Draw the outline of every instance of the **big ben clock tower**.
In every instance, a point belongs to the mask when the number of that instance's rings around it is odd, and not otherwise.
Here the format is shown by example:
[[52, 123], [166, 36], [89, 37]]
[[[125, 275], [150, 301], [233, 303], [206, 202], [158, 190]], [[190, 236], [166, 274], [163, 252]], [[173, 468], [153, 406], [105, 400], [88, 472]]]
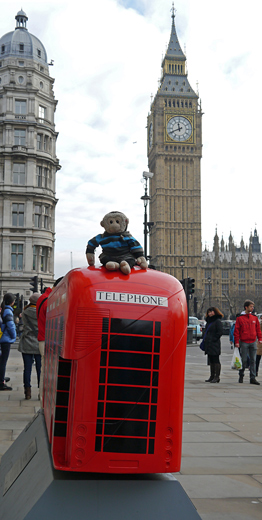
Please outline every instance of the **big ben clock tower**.
[[151, 198], [150, 219], [154, 223], [150, 235], [150, 248], [151, 262], [159, 269], [177, 277], [182, 278], [180, 263], [182, 257], [185, 263], [184, 272], [184, 277], [189, 276], [196, 279], [196, 284], [201, 284], [201, 201], [200, 164], [202, 152], [202, 130], [201, 123], [202, 115], [198, 97], [189, 84], [186, 69], [186, 58], [179, 44], [175, 26], [175, 11], [172, 7], [172, 25], [169, 45], [162, 63], [162, 75], [159, 88], [151, 106], [151, 111], [148, 117], [148, 160], [149, 170], [155, 174], [150, 181], [150, 194]]

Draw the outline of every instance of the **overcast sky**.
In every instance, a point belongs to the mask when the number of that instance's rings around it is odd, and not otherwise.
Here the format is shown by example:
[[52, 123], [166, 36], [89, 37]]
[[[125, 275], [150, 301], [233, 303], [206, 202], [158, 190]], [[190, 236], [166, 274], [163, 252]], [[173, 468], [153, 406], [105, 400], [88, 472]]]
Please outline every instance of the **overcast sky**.
[[[102, 231], [100, 222], [105, 213], [114, 210], [123, 211], [130, 218], [129, 230], [143, 245], [143, 205], [140, 198], [143, 194], [142, 172], [147, 169], [147, 136], [146, 127], [151, 95], [156, 93], [161, 72], [161, 61], [170, 38], [172, 0], [108, 0], [90, 1], [68, 0], [13, 2], [0, 0], [0, 37], [15, 28], [15, 16], [22, 6], [28, 17], [27, 29], [41, 40], [46, 49], [49, 61], [54, 59], [54, 66], [50, 68], [50, 75], [55, 78], [54, 92], [58, 103], [56, 112], [57, 154], [62, 168], [57, 174], [57, 189], [55, 271], [55, 277], [63, 275], [71, 268], [71, 258], [75, 267], [86, 265], [85, 250], [87, 240]], [[189, 82], [195, 91], [198, 83], [203, 112], [202, 203], [202, 247], [212, 247], [216, 226], [221, 239], [222, 233], [226, 242], [231, 231], [235, 242], [239, 245], [242, 235], [246, 244], [255, 226], [262, 241], [261, 130], [261, 30], [260, 3], [256, 0], [249, 0], [248, 4], [237, 0], [222, 0], [215, 4], [209, 0], [177, 0], [175, 23], [180, 44], [186, 51]]]

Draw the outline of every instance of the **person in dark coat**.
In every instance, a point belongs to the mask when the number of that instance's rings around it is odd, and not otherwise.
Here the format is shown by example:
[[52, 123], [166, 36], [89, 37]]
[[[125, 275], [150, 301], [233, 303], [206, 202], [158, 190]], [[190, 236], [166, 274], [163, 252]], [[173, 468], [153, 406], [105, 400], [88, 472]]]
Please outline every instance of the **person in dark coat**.
[[29, 299], [29, 304], [24, 309], [22, 314], [23, 330], [19, 343], [18, 349], [22, 354], [24, 366], [23, 378], [25, 399], [31, 399], [31, 375], [33, 362], [35, 361], [36, 371], [37, 374], [38, 388], [40, 383], [41, 365], [41, 355], [39, 349], [39, 345], [37, 337], [38, 335], [38, 328], [36, 312], [36, 305], [38, 300], [41, 295], [40, 293], [33, 293]]
[[217, 307], [211, 307], [207, 309], [205, 318], [207, 323], [203, 340], [204, 342], [204, 352], [208, 357], [210, 365], [210, 378], [205, 382], [216, 383], [220, 383], [220, 376], [221, 366], [219, 357], [221, 353], [221, 343], [220, 339], [222, 335], [223, 331], [221, 320], [223, 315]]

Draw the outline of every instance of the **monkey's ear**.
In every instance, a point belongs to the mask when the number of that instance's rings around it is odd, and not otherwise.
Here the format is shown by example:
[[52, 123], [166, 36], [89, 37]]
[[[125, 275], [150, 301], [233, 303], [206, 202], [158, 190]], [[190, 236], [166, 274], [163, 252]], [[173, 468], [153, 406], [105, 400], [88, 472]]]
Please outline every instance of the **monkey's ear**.
[[105, 228], [104, 218], [100, 223], [101, 226]]
[[129, 219], [127, 218], [125, 219], [126, 225], [127, 227], [129, 223]]

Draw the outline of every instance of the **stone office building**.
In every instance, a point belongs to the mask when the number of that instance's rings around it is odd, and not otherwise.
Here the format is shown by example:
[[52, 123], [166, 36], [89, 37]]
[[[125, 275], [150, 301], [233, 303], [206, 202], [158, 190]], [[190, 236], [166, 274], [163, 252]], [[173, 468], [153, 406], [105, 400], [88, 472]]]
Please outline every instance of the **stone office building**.
[[31, 293], [29, 282], [32, 276], [37, 275], [42, 278], [45, 285], [51, 285], [54, 278], [55, 207], [57, 202], [55, 195], [56, 181], [56, 173], [60, 168], [56, 152], [57, 134], [55, 130], [54, 116], [57, 104], [53, 90], [54, 79], [49, 75], [49, 66], [45, 48], [38, 38], [28, 32], [26, 15], [22, 10], [15, 16], [16, 28], [0, 38], [0, 215], [0, 298], [7, 292], [20, 293], [26, 300]]
[[[177, 35], [175, 24], [175, 14], [173, 7], [170, 41], [162, 63], [162, 75], [158, 90], [151, 104], [147, 125], [148, 133], [148, 161], [149, 171], [155, 175], [149, 181], [150, 201], [150, 222], [155, 224], [150, 228], [150, 261], [157, 268], [178, 278], [191, 277], [195, 279], [195, 295], [198, 302], [197, 313], [200, 317], [209, 305], [217, 305], [228, 318], [243, 309], [243, 302], [247, 297], [255, 299], [257, 311], [262, 312], [262, 257], [261, 248], [256, 229], [250, 238], [248, 247], [242, 241], [239, 247], [235, 246], [231, 233], [227, 244], [215, 234], [213, 251], [202, 251], [201, 240], [201, 177], [200, 166], [202, 154], [202, 109], [198, 94], [192, 88], [188, 80], [185, 55], [181, 48]], [[194, 313], [191, 302], [190, 314]]]

